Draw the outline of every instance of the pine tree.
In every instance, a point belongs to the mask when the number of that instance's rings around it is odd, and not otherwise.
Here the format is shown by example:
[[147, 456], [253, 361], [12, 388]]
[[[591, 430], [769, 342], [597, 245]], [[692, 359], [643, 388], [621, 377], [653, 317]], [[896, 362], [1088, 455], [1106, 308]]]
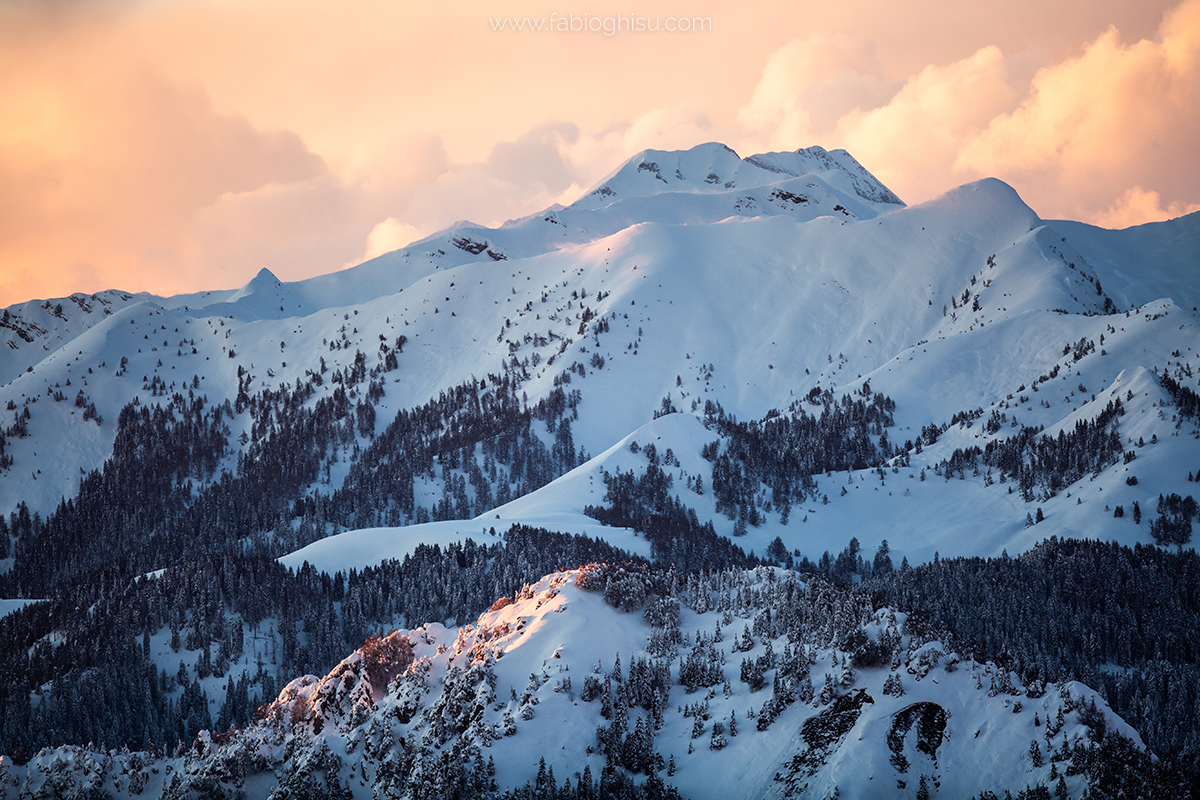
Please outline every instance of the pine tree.
[[879, 576], [893, 572], [893, 565], [890, 557], [888, 541], [884, 539], [873, 559], [872, 566], [874, 575]]

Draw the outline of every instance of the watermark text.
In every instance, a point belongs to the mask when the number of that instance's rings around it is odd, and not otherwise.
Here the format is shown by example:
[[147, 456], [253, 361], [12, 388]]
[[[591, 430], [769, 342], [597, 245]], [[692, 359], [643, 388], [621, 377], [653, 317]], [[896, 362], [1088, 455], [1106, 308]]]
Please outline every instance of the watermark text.
[[489, 18], [489, 24], [493, 32], [597, 33], [610, 36], [620, 33], [687, 33], [712, 31], [712, 20], [708, 17], [648, 17], [635, 14], [619, 14], [605, 16], [577, 15], [570, 13], [563, 15], [555, 12], [545, 17], [503, 17]]

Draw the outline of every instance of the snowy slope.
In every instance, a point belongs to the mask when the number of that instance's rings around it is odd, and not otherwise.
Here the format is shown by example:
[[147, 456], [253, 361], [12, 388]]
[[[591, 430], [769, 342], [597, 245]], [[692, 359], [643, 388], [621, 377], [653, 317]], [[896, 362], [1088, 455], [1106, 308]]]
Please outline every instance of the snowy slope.
[[[569, 208], [550, 210], [511, 222], [495, 230], [464, 223], [353, 268], [286, 284], [265, 269], [240, 289], [205, 291], [168, 297], [110, 291], [28, 302], [11, 306], [0, 328], [0, 338], [8, 347], [0, 352], [0, 383], [8, 381], [104, 317], [132, 302], [153, 301], [168, 309], [202, 310], [205, 316], [231, 316], [240, 320], [305, 317], [320, 309], [356, 305], [403, 290], [429, 274], [470, 262], [487, 262], [537, 255], [611, 234], [638, 222], [709, 223], [737, 215], [786, 214], [807, 219], [823, 213], [869, 218], [902, 204], [843, 150], [829, 153], [818, 147], [791, 153], [771, 153], [742, 160], [724, 145], [709, 144], [675, 155], [650, 150], [630, 160], [605, 186], [621, 187], [622, 201], [637, 199], [639, 203], [607, 203], [607, 213], [597, 215], [594, 203], [585, 202], [594, 192]], [[620, 178], [654, 155], [673, 157], [672, 181], [652, 185]], [[713, 169], [719, 169], [729, 180], [706, 179]], [[685, 165], [693, 180], [674, 178]]]
[[649, 547], [644, 538], [637, 538], [633, 531], [606, 527], [581, 514], [556, 516], [531, 514], [519, 520], [506, 516], [502, 517], [497, 514], [488, 514], [477, 520], [431, 522], [396, 528], [374, 528], [349, 531], [322, 539], [281, 558], [280, 563], [292, 568], [299, 568], [306, 563], [321, 571], [331, 574], [372, 566], [391, 559], [401, 561], [420, 544], [445, 546], [451, 543], [473, 539], [477, 544], [485, 545], [501, 541], [496, 531], [507, 530], [515, 520], [528, 525], [566, 533], [579, 534], [608, 541], [615, 546], [644, 557], [650, 557]]
[[[1112, 517], [1115, 506], [1152, 508], [1159, 492], [1191, 494], [1186, 472], [1200, 464], [1194, 421], [1183, 422], [1162, 411], [1171, 404], [1149, 372], [1186, 351], [1195, 367], [1196, 317], [1166, 300], [1129, 313], [1106, 315], [1091, 270], [1003, 184], [987, 181], [962, 188], [930, 203], [850, 225], [763, 218], [702, 227], [644, 225], [605, 241], [599, 269], [590, 250], [573, 253], [579, 284], [612, 293], [598, 308], [618, 310], [614, 330], [578, 347], [582, 364], [593, 351], [606, 359], [605, 366], [570, 384], [584, 392], [574, 436], [594, 452], [617, 442], [586, 466], [483, 517], [584, 530], [592, 521], [582, 515], [583, 506], [603, 502], [602, 470], [645, 468], [645, 461], [626, 453], [629, 440], [655, 441], [660, 452], [671, 447], [683, 465], [676, 475], [676, 495], [729, 536], [734, 522], [716, 513], [711, 496], [696, 496], [682, 489], [687, 476], [709, 475], [698, 451], [716, 435], [668, 417], [639, 428], [666, 394], [685, 412], [713, 399], [741, 417], [758, 417], [819, 387], [852, 392], [864, 381], [897, 401], [894, 443], [917, 438], [923, 425], [945, 423], [958, 411], [1003, 412], [1005, 425], [990, 435], [979, 422], [954, 426], [908, 468], [879, 479], [869, 472], [817, 479], [830, 503], [807, 505], [784, 526], [775, 514], [738, 544], [761, 554], [774, 537], [811, 558], [841, 550], [852, 535], [871, 551], [887, 538], [894, 552], [916, 563], [941, 556], [1015, 554], [1051, 535], [1151, 543], [1147, 525]], [[1048, 522], [1030, 529], [1023, 523], [1034, 507], [980, 475], [945, 481], [931, 467], [956, 449], [1013, 435], [1020, 426], [1044, 426], [1050, 433], [1098, 415], [1110, 400], [1129, 394], [1121, 431], [1130, 442], [1159, 440], [1136, 449], [1139, 461], [1113, 467], [1041, 504]], [[511, 343], [545, 323], [520, 310], [503, 336]], [[566, 253], [524, 263], [545, 277]], [[1063, 349], [1082, 340], [1100, 344], [1080, 358]], [[538, 349], [525, 344], [513, 351], [517, 358]], [[626, 347], [606, 345], [624, 331]], [[1031, 389], [1057, 368], [1056, 379]], [[973, 298], [955, 309], [965, 290]]]
[[[886, 608], [872, 611], [822, 585], [803, 587], [786, 573], [762, 570], [723, 574], [679, 588], [684, 607], [657, 629], [645, 620], [638, 601], [625, 613], [610, 605], [607, 592], [582, 591], [578, 571], [550, 575], [458, 630], [432, 624], [393, 634], [351, 655], [324, 677], [304, 676], [289, 683], [255, 726], [216, 741], [204, 732], [182, 759], [123, 754], [100, 760], [74, 747], [42, 752], [25, 767], [5, 761], [4, 797], [33, 792], [58, 780], [60, 787], [91, 783], [123, 798], [140, 786], [157, 796], [168, 773], [176, 775], [174, 788], [213, 793], [236, 782], [248, 797], [266, 797], [277, 782], [302, 797], [306, 779], [347, 787], [355, 798], [416, 781], [434, 764], [491, 762], [500, 791], [535, 782], [541, 765], [575, 781], [585, 766], [598, 777], [609, 759], [637, 761], [637, 747], [662, 759], [644, 769], [688, 797], [913, 797], [920, 781], [939, 796], [953, 797], [1055, 784], [1051, 776], [1068, 767], [1054, 754], [1088, 742], [1096, 722], [1142, 749], [1137, 735], [1082, 684], [1022, 686], [1011, 673], [961, 657], [939, 641], [914, 638], [903, 617]], [[792, 640], [782, 629], [762, 627], [761, 611], [785, 600], [803, 605], [813, 617], [808, 639]], [[743, 660], [765, 666], [764, 687], [757, 690], [739, 677]], [[719, 673], [685, 679], [682, 666], [699, 658]], [[1068, 772], [1067, 790], [1078, 797], [1089, 777]], [[651, 666], [666, 679], [647, 700]], [[624, 749], [604, 751], [616, 725]], [[881, 655], [864, 659], [862, 646], [876, 644]], [[688, 636], [663, 648], [661, 636]]]
[[1, 617], [19, 610], [30, 603], [39, 602], [35, 599], [0, 599], [0, 617]]
[[[491, 543], [514, 524], [593, 537], [644, 558], [653, 555], [645, 533], [603, 525], [584, 510], [607, 504], [605, 476], [647, 473], [653, 456], [679, 503], [749, 553], [838, 554], [854, 536], [867, 556], [887, 540], [894, 562], [1023, 553], [1052, 535], [1148, 545], [1159, 494], [1195, 495], [1200, 472], [1200, 421], [1177, 406], [1162, 377], [1200, 389], [1200, 215], [1116, 232], [1041, 218], [1004, 182], [982, 179], [910, 208], [843, 151], [806, 150], [746, 157], [714, 143], [679, 152], [647, 151], [630, 159], [576, 202], [491, 228], [465, 222], [353, 268], [291, 283], [263, 270], [244, 286], [166, 298], [109, 292], [11, 306], [0, 330], [0, 515], [23, 503], [45, 518], [113, 453], [123, 408], [219, 408], [226, 449], [215, 469], [182, 476], [197, 494], [274, 440], [281, 417], [263, 411], [302, 395], [304, 409], [343, 407], [314, 482], [298, 491], [316, 508], [343, 486], [384, 483], [388, 424], [430, 402], [434, 421], [413, 436], [450, 442], [411, 474], [415, 510], [356, 507], [353, 526], [285, 496], [273, 530], [251, 531], [253, 548], [300, 530], [282, 564], [331, 574], [404, 558], [422, 544]], [[906, 627], [905, 617], [781, 569], [656, 579], [642, 598], [632, 566], [608, 599], [577, 587], [578, 571], [550, 575], [463, 627], [416, 626], [353, 654], [327, 675], [295, 678], [260, 722], [233, 736], [200, 735], [185, 755], [106, 754], [83, 748], [44, 750], [24, 766], [0, 758], [0, 793], [14, 797], [98, 787], [116, 796], [214, 796], [216, 786], [265, 798], [278, 783], [300, 798], [309, 776], [367, 798], [413, 764], [442, 765], [402, 778], [434, 782], [449, 759], [492, 761], [499, 790], [537, 781], [540, 756], [560, 780], [604, 770], [611, 718], [583, 688], [652, 655], [668, 666], [653, 749], [664, 761], [652, 774], [688, 797], [915, 797], [922, 777], [935, 797], [1053, 785], [1067, 764], [1048, 755], [1090, 738], [1099, 718], [1140, 747], [1138, 737], [1083, 685], [1023, 686], [995, 665], [977, 664]], [[874, 469], [818, 470], [804, 499], [781, 508], [765, 482], [749, 491], [760, 518], [746, 527], [717, 507], [713, 456], [734, 445], [716, 419], [749, 421], [820, 409], [822, 391], [835, 400], [888, 396], [895, 423], [868, 436], [904, 448]], [[1111, 412], [1120, 451], [1070, 484], [1030, 494], [989, 468], [944, 469], [964, 449], [1002, 443], [1025, 430], [1064, 436]], [[525, 405], [528, 441], [502, 459], [445, 399], [466, 385], [470, 404], [507, 391]], [[223, 621], [249, 640], [227, 675], [275, 661], [282, 621], [269, 615], [250, 626], [226, 609]], [[137, 642], [156, 669], [200, 676], [200, 646], [175, 647], [161, 618]], [[196, 677], [215, 720], [228, 677]], [[690, 657], [722, 675], [697, 689], [682, 673]], [[806, 694], [806, 677], [815, 694], [781, 704], [771, 725], [757, 723], [774, 695]], [[758, 691], [739, 678], [743, 658], [769, 665]], [[647, 703], [631, 705], [622, 742], [653, 717]], [[854, 667], [866, 637], [889, 655]], [[1064, 778], [1070, 797], [1084, 792], [1086, 773]], [[784, 629], [796, 609], [815, 614], [807, 626]], [[0, 600], [0, 616], [29, 601]], [[141, 564], [152, 580], [168, 563]], [[374, 625], [423, 623], [398, 617]]]
[[[1151, 371], [1199, 369], [1196, 317], [1187, 301], [1156, 298], [1132, 311], [1126, 306], [1164, 290], [1191, 293], [1183, 265], [1193, 253], [1193, 217], [1117, 233], [1044, 222], [1005, 184], [991, 179], [969, 184], [919, 206], [905, 207], [846, 154], [815, 149], [742, 158], [719, 144], [677, 153], [647, 152], [635, 157], [575, 204], [490, 229], [465, 223], [355, 268], [300, 282], [283, 283], [264, 270], [243, 288], [169, 298], [124, 297], [87, 316], [64, 304], [64, 321], [37, 302], [22, 310], [46, 335], [0, 358], [10, 377], [0, 388], [0, 431], [21, 423], [26, 435], [8, 434], [5, 453], [14, 461], [0, 482], [0, 510], [24, 502], [43, 515], [77, 491], [81, 474], [100, 467], [110, 452], [121, 408], [134, 399], [152, 406], [179, 392], [216, 404], [321, 374], [350, 368], [361, 351], [367, 370], [379, 367], [400, 336], [408, 339], [376, 405], [377, 433], [396, 415], [471, 379], [513, 374], [531, 404], [560, 388], [579, 392], [574, 445], [592, 454], [621, 449], [667, 400], [683, 413], [701, 414], [708, 400], [741, 419], [756, 419], [820, 389], [856, 392], [865, 381], [897, 402], [891, 440], [898, 444], [963, 412], [1004, 413], [1006, 428], [984, 435], [980, 422], [951, 428], [907, 468], [881, 483], [864, 475], [817, 477], [830, 503], [807, 506], [784, 526], [772, 515], [741, 544], [759, 553], [776, 536], [810, 557], [840, 549], [852, 534], [869, 546], [884, 538], [914, 562], [941, 555], [1016, 552], [1053, 533], [1149, 542], [1147, 527], [1112, 518], [1111, 508], [1137, 499], [1147, 508], [1160, 491], [1190, 494], [1186, 471], [1200, 466], [1192, 421], [1174, 419]], [[964, 447], [1035, 425], [1051, 431], [1100, 412], [1119, 387], [1132, 392], [1121, 434], [1147, 442], [1134, 464], [1111, 467], [1088, 485], [1045, 502], [1046, 524], [1024, 528], [1028, 505], [972, 474], [949, 482], [919, 472]], [[529, 497], [461, 526], [467, 535], [494, 518], [596, 531], [594, 521], [581, 517], [608, 462], [600, 460]], [[661, 433], [691, 476], [702, 473], [697, 450], [713, 438], [694, 426]], [[328, 481], [309, 490], [331, 492], [372, 437], [361, 435], [328, 465]], [[680, 478], [674, 489], [721, 533], [732, 533], [732, 521], [714, 513], [711, 497], [687, 497]], [[254, 432], [248, 411], [229, 418], [231, 452], [222, 466], [234, 470], [240, 439]], [[1078, 360], [1068, 350], [1083, 339], [1096, 345]], [[332, 396], [337, 386], [327, 380], [308, 403]], [[422, 497], [440, 496], [436, 476]], [[1171, 256], [1158, 267], [1146, 253]], [[360, 545], [345, 551], [374, 559]], [[41, 359], [24, 363], [36, 345]], [[89, 402], [99, 416], [84, 420]], [[1058, 367], [1054, 381], [1036, 384]]]
[[137, 295], [111, 290], [90, 295], [80, 294], [40, 301], [35, 300], [9, 307], [0, 312], [0, 344], [0, 384], [6, 384], [51, 353], [105, 318], [128, 305], [146, 299], [147, 295]]
[[1180, 218], [1117, 230], [1110, 230], [1072, 221], [1055, 221], [1051, 223], [1086, 259], [1102, 278], [1106, 289], [1122, 309], [1169, 297], [1179, 305], [1193, 308], [1200, 304], [1200, 211]]
[[[1013, 484], [988, 483], [983, 475], [942, 477], [932, 467], [956, 447], [976, 445], [1011, 434], [1011, 427], [986, 435], [981, 424], [949, 430], [938, 444], [925, 449], [911, 466], [885, 470], [883, 479], [873, 469], [817, 477], [817, 486], [829, 503], [815, 500], [793, 509], [786, 524], [776, 512], [735, 542], [745, 550], [762, 555], [777, 536], [789, 550], [816, 560], [823, 552], [838, 553], [855, 536], [866, 552], [873, 552], [886, 540], [897, 563], [905, 557], [913, 564], [950, 557], [1024, 552], [1049, 536], [1110, 540], [1129, 545], [1154, 543], [1146, 523], [1135, 525], [1129, 516], [1114, 518], [1113, 509], [1120, 505], [1128, 511], [1136, 500], [1148, 516], [1160, 493], [1194, 494], [1186, 473], [1198, 467], [1196, 422], [1180, 428], [1160, 415], [1171, 403], [1150, 373], [1141, 368], [1120, 374], [1091, 401], [1046, 427], [1049, 433], [1072, 428], [1076, 419], [1092, 419], [1113, 399], [1122, 398], [1126, 409], [1120, 428], [1137, 458], [1132, 464], [1117, 463], [1046, 500], [1028, 504], [1010, 490]], [[629, 443], [654, 444], [660, 455], [669, 449], [680, 466], [665, 470], [673, 479], [672, 493], [724, 536], [734, 537], [735, 520], [717, 512], [711, 491], [699, 496], [687, 487], [688, 479], [710, 481], [711, 465], [701, 457], [701, 448], [719, 438], [700, 418], [682, 412], [658, 419], [629, 434], [608, 450], [542, 488], [457, 527], [470, 535], [482, 525], [524, 524], [592, 536], [642, 555], [649, 555], [645, 540], [625, 529], [605, 528], [583, 513], [585, 506], [605, 504], [604, 472], [646, 472], [646, 456], [630, 452]], [[395, 551], [393, 542], [405, 541], [395, 529], [344, 532], [285, 557], [284, 563], [297, 566], [305, 560], [326, 571], [371, 565], [390, 557], [402, 557], [412, 544]], [[1025, 517], [1041, 507], [1046, 522], [1026, 528]], [[418, 526], [405, 530], [411, 537], [431, 528]], [[1021, 414], [1022, 425], [1038, 422]]]

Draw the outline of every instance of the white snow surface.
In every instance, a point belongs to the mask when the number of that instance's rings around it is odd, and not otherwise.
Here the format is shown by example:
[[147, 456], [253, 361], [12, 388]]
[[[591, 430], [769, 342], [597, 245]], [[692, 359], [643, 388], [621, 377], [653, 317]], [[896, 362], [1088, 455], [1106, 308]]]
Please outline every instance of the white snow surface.
[[[896, 558], [1016, 553], [1053, 534], [1149, 543], [1148, 524], [1113, 518], [1113, 507], [1137, 500], [1149, 510], [1160, 492], [1194, 493], [1185, 476], [1200, 467], [1195, 421], [1180, 419], [1155, 381], [1154, 369], [1199, 370], [1196, 215], [1117, 232], [1042, 220], [1005, 183], [990, 179], [967, 184], [919, 206], [905, 207], [846, 153], [817, 148], [741, 158], [721, 144], [675, 153], [648, 151], [633, 158], [576, 203], [490, 229], [465, 223], [351, 269], [299, 282], [282, 282], [265, 270], [243, 287], [168, 298], [113, 292], [12, 306], [0, 333], [0, 423], [6, 428], [28, 409], [28, 436], [6, 438], [13, 464], [0, 479], [0, 513], [22, 502], [43, 515], [77, 493], [80, 477], [110, 456], [119, 411], [127, 402], [159, 403], [147, 383], [221, 402], [237, 395], [239, 368], [251, 374], [250, 392], [305, 380], [323, 357], [330, 370], [347, 367], [360, 349], [374, 367], [380, 340], [409, 339], [377, 407], [378, 431], [393, 417], [464, 381], [498, 373], [515, 358], [530, 377], [520, 388], [534, 404], [566, 376], [582, 395], [573, 429], [576, 446], [601, 456], [540, 490], [472, 521], [400, 531], [374, 530], [314, 546], [300, 561], [344, 566], [404, 555], [424, 536], [440, 542], [517, 522], [600, 535], [644, 555], [645, 541], [625, 531], [604, 531], [581, 511], [604, 498], [600, 470], [635, 467], [626, 444], [649, 436], [679, 459], [673, 492], [726, 535], [734, 525], [683, 485], [687, 475], [707, 474], [698, 449], [716, 437], [695, 420], [710, 399], [741, 419], [758, 418], [821, 387], [842, 395], [867, 382], [897, 402], [891, 442], [901, 443], [965, 410], [1004, 411], [1004, 437], [1029, 424], [1055, 431], [1098, 412], [1119, 392], [1127, 408], [1120, 429], [1138, 460], [1115, 466], [1041, 504], [1047, 521], [1026, 530], [1023, 519], [1034, 507], [974, 474], [947, 481], [921, 469], [963, 446], [987, 443], [979, 421], [951, 429], [900, 473], [817, 476], [828, 502], [794, 509], [786, 527], [775, 514], [738, 543], [759, 553], [776, 536], [813, 559], [857, 536], [867, 550], [886, 537]], [[327, 493], [343, 480], [353, 455], [348, 447], [332, 470]], [[1084, 337], [1097, 348], [1077, 362], [1062, 351]], [[248, 413], [231, 419], [230, 447], [251, 428]], [[650, 420], [666, 396], [686, 418]], [[95, 405], [102, 419], [83, 421], [78, 393]], [[1029, 389], [1057, 365], [1060, 377]], [[327, 381], [310, 403], [334, 390]]]
[[1104, 289], [1122, 309], [1168, 297], [1189, 308], [1200, 305], [1200, 211], [1186, 216], [1168, 221], [1150, 223], [1121, 230], [1110, 230], [1072, 221], [1055, 221], [1051, 223], [1086, 260], [1104, 276]]
[[2, 617], [19, 610], [32, 603], [43, 602], [37, 599], [0, 599], [0, 617]]

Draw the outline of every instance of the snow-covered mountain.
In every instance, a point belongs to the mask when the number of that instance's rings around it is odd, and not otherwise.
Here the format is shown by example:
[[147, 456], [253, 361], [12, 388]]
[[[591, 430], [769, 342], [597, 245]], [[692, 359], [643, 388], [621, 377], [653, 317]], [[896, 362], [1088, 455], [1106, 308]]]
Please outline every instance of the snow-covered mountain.
[[[359, 304], [404, 290], [430, 273], [474, 261], [485, 262], [530, 257], [605, 237], [638, 223], [687, 224], [718, 222], [732, 216], [786, 215], [806, 220], [825, 213], [865, 219], [904, 204], [844, 151], [829, 153], [817, 146], [792, 153], [770, 153], [743, 160], [725, 146], [711, 143], [680, 154], [644, 150], [569, 208], [554, 208], [493, 230], [465, 223], [353, 268], [284, 285], [265, 268], [242, 289], [204, 292], [168, 297], [112, 291], [29, 302], [9, 307], [0, 334], [8, 349], [0, 363], [0, 380], [8, 381], [108, 315], [133, 302], [152, 301], [166, 308], [194, 310], [205, 316], [230, 316], [242, 320], [306, 317], [319, 309]], [[668, 177], [652, 178], [662, 172], [654, 159], [662, 161]]]
[[[1185, 494], [1190, 431], [1158, 410], [1165, 400], [1152, 372], [1191, 372], [1197, 334], [1194, 217], [1121, 232], [1045, 223], [1007, 186], [991, 179], [908, 209], [844, 153], [814, 149], [740, 159], [723, 145], [705, 145], [681, 154], [648, 151], [630, 160], [577, 203], [492, 230], [463, 225], [356, 268], [297, 283], [282, 283], [264, 270], [242, 289], [166, 299], [115, 295], [103, 315], [68, 302], [60, 318], [37, 302], [9, 309], [10, 333], [23, 345], [3, 353], [0, 370], [15, 376], [0, 388], [0, 400], [12, 415], [4, 451], [12, 461], [0, 490], [0, 506], [48, 513], [109, 457], [121, 407], [191, 390], [214, 404], [332, 371], [349, 369], [360, 351], [368, 370], [380, 369], [401, 335], [408, 343], [375, 402], [374, 430], [358, 436], [329, 471], [326, 487], [337, 487], [354, 455], [397, 414], [473, 379], [512, 374], [532, 404], [561, 386], [580, 392], [572, 432], [575, 448], [601, 453], [648, 423], [665, 398], [682, 413], [702, 414], [708, 400], [741, 419], [760, 418], [820, 389], [839, 395], [869, 387], [896, 401], [892, 444], [917, 441], [926, 426], [947, 428], [879, 499], [875, 487], [842, 497], [842, 480], [821, 490], [830, 504], [809, 510], [807, 523], [778, 528], [768, 514], [747, 543], [758, 551], [776, 535], [812, 556], [843, 545], [847, 525], [887, 523], [866, 541], [886, 538], [913, 562], [941, 554], [995, 554], [1022, 550], [1050, 533], [1150, 542], [1148, 529], [1112, 519], [1115, 504], [1151, 506], [1160, 492]], [[1155, 439], [1155, 446], [1134, 447], [1139, 463], [1111, 465], [1079, 489], [1044, 497], [1049, 526], [1026, 532], [1026, 504], [974, 475], [928, 492], [946, 506], [946, 526], [931, 530], [908, 481], [958, 449], [1008, 437], [1026, 425], [1054, 431], [1094, 418], [1122, 385], [1127, 443]], [[231, 448], [221, 466], [234, 467], [238, 436], [253, 433], [249, 411], [226, 416]], [[954, 533], [967, 510], [990, 509], [975, 540]], [[659, 447], [697, 456], [695, 434]], [[436, 479], [419, 505], [430, 506], [442, 492]], [[1138, 279], [1176, 294], [1150, 298]], [[327, 380], [308, 401], [333, 394], [339, 385]], [[732, 521], [713, 515], [718, 530], [732, 531]], [[26, 343], [14, 331], [45, 330]], [[1105, 291], [1118, 286], [1120, 306]], [[985, 427], [994, 412], [1004, 423]], [[98, 415], [82, 419], [88, 402]]]
[[[577, 590], [571, 561], [472, 559], [477, 547], [504, 548], [510, 529], [577, 534], [615, 559], [645, 558], [682, 576], [715, 569], [749, 598], [782, 580], [807, 599], [823, 585], [871, 579], [880, 553], [899, 566], [1029, 553], [1050, 537], [1169, 547], [1189, 543], [1200, 470], [1200, 215], [1119, 231], [1039, 218], [1007, 184], [989, 178], [908, 207], [847, 153], [816, 148], [747, 157], [714, 143], [679, 152], [647, 151], [632, 158], [573, 203], [492, 228], [464, 223], [350, 269], [289, 283], [264, 270], [243, 287], [166, 298], [115, 291], [23, 303], [2, 311], [0, 361], [0, 590], [10, 682], [0, 686], [12, 722], [0, 725], [0, 743], [196, 743], [172, 757], [108, 757], [91, 750], [48, 749], [27, 765], [0, 760], [0, 785], [38, 788], [83, 778], [120, 795], [139, 782], [167, 794], [238, 783], [263, 796], [287, 775], [332, 775], [358, 797], [385, 779], [387, 753], [436, 742], [460, 755], [512, 721], [519, 735], [492, 742], [499, 792], [538, 780], [534, 751], [560, 779], [605, 766], [596, 705], [550, 689], [573, 664], [578, 692], [593, 666], [611, 674], [613, 654], [688, 660], [682, 639], [657, 655], [650, 625]], [[839, 633], [891, 637], [893, 661], [841, 677], [845, 638], [774, 627], [774, 649], [801, 652], [814, 681], [835, 676], [834, 698], [788, 704], [755, 744], [746, 733], [713, 750], [692, 741], [695, 698], [676, 672], [654, 745], [679, 771], [653, 773], [687, 797], [772, 795], [915, 796], [920, 783], [948, 798], [1055, 783], [1061, 764], [1032, 767], [1030, 741], [1043, 741], [1051, 713], [1069, 745], [1105, 719], [1141, 752], [1141, 740], [1068, 673], [1097, 686], [1117, 669], [1151, 683], [1190, 655], [1104, 655], [1093, 640], [1052, 669], [1042, 655], [1020, 652], [1016, 671], [930, 653], [962, 646], [905, 622], [908, 608], [860, 607]], [[82, 678], [64, 654], [129, 629], [137, 652], [109, 644], [96, 667], [149, 676], [130, 685], [154, 724], [103, 717], [108, 701], [72, 694], [105, 721], [46, 722]], [[326, 677], [289, 684], [298, 669], [323, 674], [368, 632], [405, 628], [389, 640], [414, 661], [366, 680], [370, 653], [353, 655]], [[438, 603], [417, 603], [398, 568], [407, 559], [436, 575], [470, 571], [476, 585]], [[694, 644], [728, 623], [690, 588], [649, 593], [684, 604], [682, 630]], [[731, 694], [707, 697], [711, 722], [761, 711], [766, 694], [750, 691], [726, 664]], [[472, 626], [484, 586], [538, 585]], [[499, 688], [466, 723], [447, 696]], [[526, 685], [545, 704], [527, 721], [502, 691]], [[218, 719], [248, 727], [229, 741], [195, 736]], [[1200, 735], [1154, 728], [1153, 736], [1184, 753]], [[276, 698], [270, 718], [250, 725], [251, 700]], [[1063, 779], [1072, 798], [1090, 781], [1083, 766]], [[1155, 716], [1123, 687], [1121, 711]], [[731, 659], [736, 628], [706, 654]], [[1020, 685], [1033, 674], [1062, 678], [1060, 686]], [[763, 561], [800, 570], [772, 572], [739, 571]], [[102, 625], [128, 602], [136, 618]], [[429, 694], [407, 688], [417, 664]], [[741, 605], [749, 624], [767, 607]], [[388, 773], [394, 787], [423, 775]], [[908, 695], [884, 694], [897, 675]], [[758, 632], [747, 658], [766, 652]], [[925, 735], [944, 724], [941, 745]]]
[[553, 574], [496, 603], [474, 623], [453, 630], [434, 623], [372, 639], [323, 677], [307, 675], [291, 681], [249, 729], [216, 737], [203, 732], [187, 752], [174, 758], [124, 754], [99, 758], [85, 752], [58, 749], [0, 773], [9, 797], [100, 790], [114, 795], [308, 797], [333, 790], [346, 797], [493, 797], [528, 785], [540, 798], [569, 789], [611, 796], [636, 784], [661, 796], [729, 798], [975, 796], [991, 790], [1060, 785], [1075, 797], [1095, 782], [1085, 759], [1088, 743], [1121, 738], [1136, 752], [1144, 749], [1137, 733], [1110, 711], [1094, 691], [1078, 683], [1022, 685], [1017, 676], [992, 663], [978, 664], [937, 641], [911, 633], [903, 616], [820, 582], [801, 584], [791, 572], [769, 569], [708, 575], [672, 587], [679, 576], [590, 564], [579, 570]]

